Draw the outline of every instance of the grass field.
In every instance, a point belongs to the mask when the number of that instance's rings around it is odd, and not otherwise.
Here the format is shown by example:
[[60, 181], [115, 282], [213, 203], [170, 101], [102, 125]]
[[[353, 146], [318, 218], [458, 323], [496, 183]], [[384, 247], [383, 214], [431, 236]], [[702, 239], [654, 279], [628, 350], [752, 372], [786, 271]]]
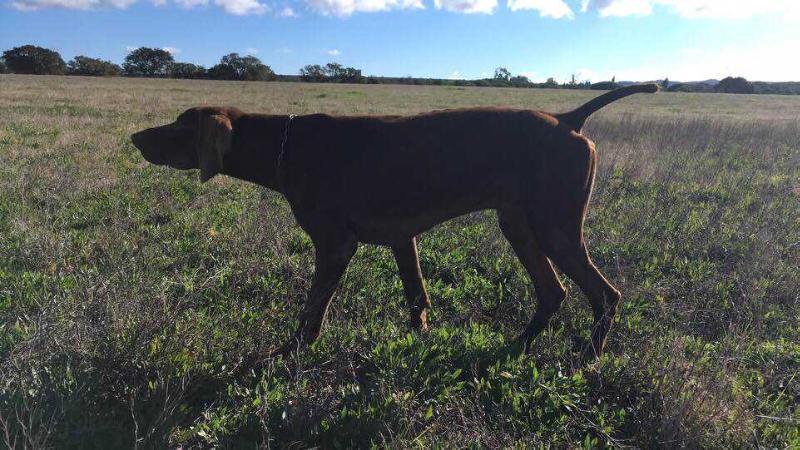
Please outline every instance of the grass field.
[[12, 76], [0, 76], [0, 446], [78, 448], [382, 446], [411, 447], [547, 446], [730, 447], [799, 447], [800, 438], [800, 97], [675, 94], [639, 95], [610, 106], [593, 117], [583, 132], [597, 143], [600, 165], [587, 223], [587, 238], [596, 263], [625, 296], [605, 357], [581, 367], [573, 335], [587, 337], [592, 316], [585, 298], [572, 283], [566, 303], [526, 357], [496, 360], [490, 357], [520, 332], [533, 313], [535, 299], [527, 277], [489, 212], [460, 217], [421, 236], [421, 262], [433, 303], [429, 334], [410, 333], [396, 266], [387, 248], [361, 246], [334, 300], [323, 336], [311, 349], [237, 378], [227, 375], [233, 361], [285, 340], [294, 328], [313, 270], [313, 249], [279, 195], [222, 176], [201, 186], [196, 174], [147, 165], [127, 138], [133, 131], [170, 121], [183, 109], [200, 104], [233, 104], [253, 113], [409, 113], [470, 105], [501, 105], [558, 111], [579, 105], [598, 92], [438, 87], [332, 85]]

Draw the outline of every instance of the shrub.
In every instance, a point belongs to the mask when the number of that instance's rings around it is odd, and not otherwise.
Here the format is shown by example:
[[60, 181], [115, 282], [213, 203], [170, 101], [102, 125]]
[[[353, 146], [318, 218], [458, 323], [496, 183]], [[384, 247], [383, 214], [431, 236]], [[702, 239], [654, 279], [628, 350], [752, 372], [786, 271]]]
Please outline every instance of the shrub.
[[621, 85], [613, 81], [602, 81], [604, 82], [599, 82], [591, 84], [590, 89], [595, 90], [612, 90], [621, 87]]
[[154, 77], [164, 77], [168, 75], [172, 64], [174, 63], [174, 58], [168, 51], [154, 48], [141, 47], [132, 51], [127, 55], [123, 64], [125, 71], [128, 76]]
[[257, 57], [251, 56], [247, 56], [243, 57], [236, 53], [232, 53], [222, 57], [220, 63], [209, 69], [208, 76], [213, 79], [226, 80], [257, 81], [271, 81], [276, 79], [276, 75], [270, 67], [262, 63]]
[[4, 52], [3, 57], [5, 64], [10, 72], [21, 74], [52, 75], [63, 75], [66, 71], [66, 64], [58, 52], [48, 49], [31, 45], [26, 45], [13, 48]]
[[754, 89], [753, 84], [741, 77], [726, 77], [717, 84], [715, 88], [716, 92], [741, 94], [754, 94]]
[[67, 69], [67, 73], [71, 75], [94, 76], [118, 76], [122, 70], [120, 66], [109, 61], [92, 58], [85, 56], [77, 56], [72, 60], [68, 62]]
[[206, 77], [207, 71], [204, 67], [190, 63], [173, 63], [170, 69], [170, 75], [172, 78], [187, 79], [201, 79]]

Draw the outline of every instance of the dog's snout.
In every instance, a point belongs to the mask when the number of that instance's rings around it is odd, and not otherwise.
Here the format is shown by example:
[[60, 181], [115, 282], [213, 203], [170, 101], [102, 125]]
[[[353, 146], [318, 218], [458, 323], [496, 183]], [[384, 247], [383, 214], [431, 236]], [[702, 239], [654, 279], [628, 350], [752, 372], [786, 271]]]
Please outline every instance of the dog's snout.
[[130, 136], [131, 140], [135, 147], [139, 149], [140, 150], [142, 150], [143, 132], [144, 134], [143, 130], [138, 132], [134, 133]]
[[155, 164], [161, 164], [161, 159], [158, 154], [157, 143], [153, 136], [152, 129], [146, 129], [130, 135], [131, 140], [134, 145], [148, 162]]

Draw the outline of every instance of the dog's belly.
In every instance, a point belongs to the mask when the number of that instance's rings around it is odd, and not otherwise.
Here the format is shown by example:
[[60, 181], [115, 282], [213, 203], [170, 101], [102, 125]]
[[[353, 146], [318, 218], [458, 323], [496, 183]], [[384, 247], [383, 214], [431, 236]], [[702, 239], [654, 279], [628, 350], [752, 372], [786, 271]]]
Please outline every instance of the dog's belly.
[[470, 201], [454, 202], [444, 205], [428, 205], [409, 212], [405, 207], [400, 210], [391, 208], [375, 211], [354, 211], [348, 215], [348, 226], [353, 231], [360, 242], [381, 245], [390, 245], [407, 242], [411, 238], [451, 219], [476, 211], [502, 208], [505, 203], [486, 198], [487, 199], [470, 199]]
[[[443, 164], [432, 169], [400, 171], [401, 176], [395, 173], [377, 171], [373, 176], [365, 177], [363, 181], [351, 184], [339, 198], [341, 210], [346, 212], [349, 227], [361, 242], [390, 245], [394, 242], [403, 242], [450, 219], [476, 211], [502, 208], [525, 201], [528, 185], [528, 170], [522, 177], [502, 167], [483, 165], [481, 171], [474, 171], [463, 166]], [[361, 181], [357, 176], [354, 180]]]
[[363, 243], [382, 245], [390, 245], [407, 242], [410, 238], [418, 235], [450, 219], [471, 212], [467, 211], [460, 214], [451, 214], [445, 217], [440, 216], [438, 217], [413, 217], [397, 219], [390, 219], [354, 217], [354, 220], [349, 224], [351, 229], [355, 234], [358, 240]]

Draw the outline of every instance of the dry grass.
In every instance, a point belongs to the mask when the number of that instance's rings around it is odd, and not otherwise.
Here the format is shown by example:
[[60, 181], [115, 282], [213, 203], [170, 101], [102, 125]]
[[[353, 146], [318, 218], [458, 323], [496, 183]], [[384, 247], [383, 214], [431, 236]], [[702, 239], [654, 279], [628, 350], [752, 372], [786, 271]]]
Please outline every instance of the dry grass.
[[800, 322], [800, 97], [670, 94], [636, 96], [606, 108], [592, 119], [584, 132], [597, 142], [601, 164], [586, 230], [594, 258], [625, 297], [607, 358], [587, 367], [579, 366], [571, 336], [587, 334], [590, 319], [586, 303], [574, 285], [562, 310], [528, 357], [486, 363], [527, 323], [535, 302], [527, 279], [489, 214], [479, 213], [457, 219], [422, 236], [422, 263], [434, 304], [430, 336], [407, 334], [402, 290], [388, 251], [362, 246], [338, 293], [324, 337], [312, 350], [238, 379], [225, 374], [234, 360], [287, 337], [310, 281], [313, 249], [279, 196], [227, 178], [199, 186], [195, 175], [146, 165], [127, 139], [132, 131], [171, 120], [183, 109], [200, 104], [232, 104], [248, 111], [281, 113], [400, 114], [471, 105], [501, 105], [559, 111], [581, 104], [596, 92], [444, 87], [374, 86], [0, 76], [0, 368], [0, 441], [11, 447], [307, 446], [324, 444], [418, 446], [601, 445], [656, 447], [800, 446]]

